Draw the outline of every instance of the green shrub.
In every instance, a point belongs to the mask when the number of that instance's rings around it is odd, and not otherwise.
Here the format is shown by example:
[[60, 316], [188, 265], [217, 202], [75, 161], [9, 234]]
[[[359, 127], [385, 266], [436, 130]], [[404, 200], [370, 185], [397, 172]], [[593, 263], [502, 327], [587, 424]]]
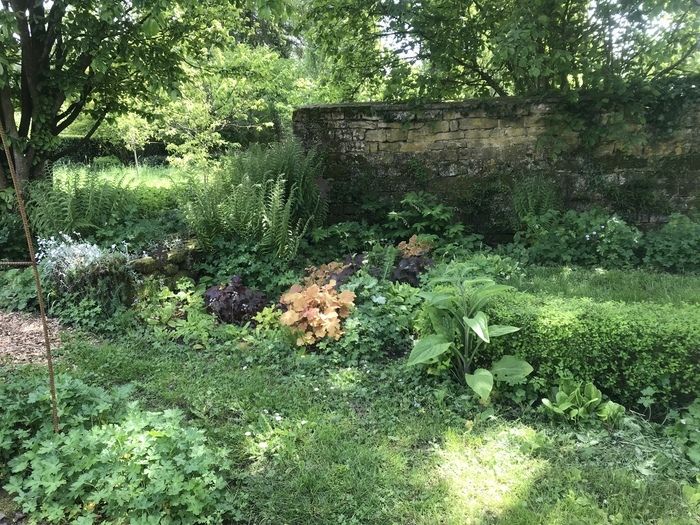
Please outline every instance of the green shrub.
[[670, 436], [680, 445], [691, 461], [700, 467], [700, 398], [696, 398], [685, 410], [677, 411], [672, 411], [669, 415], [666, 428], [666, 433]]
[[135, 247], [144, 248], [149, 242], [160, 240], [170, 234], [184, 232], [183, 216], [178, 209], [176, 194], [174, 189], [141, 185], [127, 181], [126, 170], [118, 170], [98, 173], [79, 166], [71, 166], [69, 170], [62, 167], [53, 178], [34, 183], [29, 189], [29, 203], [30, 217], [34, 230], [39, 236], [48, 237], [62, 233], [76, 233], [85, 239], [108, 245], [126, 241]]
[[520, 331], [503, 341], [496, 341], [490, 348], [489, 361], [501, 354], [513, 353], [531, 363], [537, 374], [548, 385], [558, 384], [560, 376], [568, 376], [593, 382], [611, 398], [631, 408], [636, 405], [643, 389], [650, 386], [658, 392], [660, 407], [676, 406], [697, 395], [700, 387], [700, 310], [694, 306], [679, 306], [641, 303], [629, 304], [614, 302], [597, 303], [589, 299], [558, 298], [520, 293], [510, 293], [490, 309], [491, 318], [498, 322], [523, 327]]
[[564, 212], [550, 210], [541, 215], [529, 216], [524, 219], [525, 230], [516, 233], [515, 242], [523, 244], [527, 249], [530, 263], [546, 265], [559, 264], [571, 264], [585, 266], [597, 265], [616, 268], [633, 266], [639, 262], [639, 257], [641, 233], [634, 227], [626, 224], [623, 220], [615, 216], [611, 217], [597, 210], [578, 212], [571, 210]]
[[205, 255], [202, 261], [194, 265], [196, 272], [202, 276], [201, 283], [211, 286], [225, 282], [233, 275], [239, 275], [248, 286], [262, 290], [270, 297], [278, 297], [285, 290], [295, 283], [299, 282], [303, 268], [296, 268], [289, 263], [263, 251], [260, 247], [253, 243], [229, 242], [220, 241], [215, 246], [214, 252]]
[[178, 279], [173, 291], [161, 281], [151, 278], [146, 281], [141, 291], [139, 299], [136, 304], [136, 311], [138, 316], [151, 330], [151, 334], [154, 339], [153, 346], [160, 347], [167, 346], [167, 342], [176, 342], [198, 350], [209, 348], [211, 343], [219, 334], [216, 318], [210, 313], [206, 311], [203, 296], [205, 286], [196, 287], [193, 281], [187, 278]]
[[455, 220], [455, 208], [443, 205], [435, 195], [425, 192], [410, 192], [404, 196], [398, 209], [389, 213], [388, 220], [384, 226], [384, 233], [390, 239], [396, 242], [410, 238], [413, 234], [432, 235], [447, 241], [457, 240], [463, 235], [465, 228]]
[[234, 240], [257, 244], [262, 251], [273, 254], [280, 259], [289, 260], [295, 257], [302, 239], [314, 217], [296, 218], [293, 213], [299, 193], [298, 187], [293, 186], [289, 194], [285, 195], [286, 182], [284, 178], [257, 183], [244, 176], [240, 183], [230, 186], [226, 182], [219, 179], [199, 184], [192, 182], [187, 191], [183, 205], [186, 222], [205, 250], [212, 252], [217, 242]]
[[645, 243], [646, 247], [645, 263], [662, 270], [673, 272], [700, 272], [700, 223], [682, 215], [676, 214], [670, 217], [670, 221], [659, 230], [647, 234]]
[[500, 283], [510, 283], [519, 279], [525, 275], [525, 271], [519, 262], [507, 256], [490, 253], [479, 252], [470, 254], [459, 258], [459, 262], [455, 261], [449, 261], [445, 263], [439, 264], [429, 271], [426, 277], [428, 279], [445, 273], [449, 273], [451, 268], [460, 265], [469, 268], [468, 275], [475, 276], [489, 277]]

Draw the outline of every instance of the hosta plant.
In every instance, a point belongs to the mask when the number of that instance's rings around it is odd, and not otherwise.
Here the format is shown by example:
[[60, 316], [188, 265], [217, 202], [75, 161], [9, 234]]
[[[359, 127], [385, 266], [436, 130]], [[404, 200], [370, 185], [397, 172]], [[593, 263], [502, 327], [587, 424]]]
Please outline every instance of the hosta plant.
[[408, 359], [408, 366], [435, 363], [448, 357], [453, 375], [462, 383], [466, 384], [475, 391], [482, 401], [487, 401], [493, 387], [494, 380], [514, 384], [522, 381], [533, 370], [529, 364], [512, 356], [506, 356], [494, 365], [491, 370], [480, 368], [473, 370], [474, 361], [478, 354], [483, 351], [493, 338], [516, 332], [519, 328], [511, 326], [491, 325], [483, 308], [494, 298], [508, 291], [511, 287], [500, 285], [487, 278], [464, 278], [464, 274], [470, 271], [466, 266], [459, 272], [448, 274], [431, 280], [432, 290], [419, 294], [425, 301], [423, 309], [427, 319], [420, 338], [416, 343]]
[[312, 345], [326, 337], [338, 340], [343, 334], [341, 320], [348, 317], [354, 305], [355, 293], [348, 290], [338, 292], [335, 281], [331, 281], [327, 284], [322, 286], [315, 284], [305, 287], [298, 285], [292, 286], [289, 291], [282, 295], [280, 301], [287, 309], [280, 319], [281, 323], [290, 328], [296, 337], [297, 346]]
[[542, 404], [546, 410], [556, 415], [562, 416], [577, 422], [586, 419], [597, 418], [614, 426], [620, 422], [625, 412], [625, 408], [621, 405], [612, 401], [604, 401], [602, 392], [591, 382], [586, 383], [568, 378], [563, 378], [558, 387], [552, 391], [552, 399], [542, 398]]

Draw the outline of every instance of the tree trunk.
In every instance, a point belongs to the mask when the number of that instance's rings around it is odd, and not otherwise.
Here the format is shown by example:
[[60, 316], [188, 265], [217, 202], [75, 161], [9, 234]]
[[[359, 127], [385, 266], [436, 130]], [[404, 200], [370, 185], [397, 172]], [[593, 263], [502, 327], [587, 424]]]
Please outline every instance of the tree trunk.
[[9, 186], [9, 182], [5, 174], [3, 164], [0, 160], [0, 190], [4, 190], [5, 189]]
[[136, 174], [137, 178], [139, 175], [139, 164], [138, 159], [136, 146], [134, 145], [132, 145], [132, 149], [134, 157]]

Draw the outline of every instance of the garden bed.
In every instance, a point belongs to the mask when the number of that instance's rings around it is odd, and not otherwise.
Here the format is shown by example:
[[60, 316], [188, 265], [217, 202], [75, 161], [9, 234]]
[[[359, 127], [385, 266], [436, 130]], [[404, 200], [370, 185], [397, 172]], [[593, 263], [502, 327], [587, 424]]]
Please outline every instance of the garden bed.
[[[36, 315], [14, 312], [0, 312], [0, 364], [39, 364], [44, 363], [46, 358], [42, 325], [40, 317]], [[55, 349], [60, 345], [59, 330], [59, 322], [53, 319], [49, 319], [49, 329], [51, 346]]]

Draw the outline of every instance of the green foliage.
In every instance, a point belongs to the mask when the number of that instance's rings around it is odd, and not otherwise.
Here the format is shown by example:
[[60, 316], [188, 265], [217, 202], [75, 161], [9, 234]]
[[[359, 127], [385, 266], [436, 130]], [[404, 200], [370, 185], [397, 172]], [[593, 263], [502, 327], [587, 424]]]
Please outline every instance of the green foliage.
[[467, 278], [474, 270], [471, 266], [455, 264], [445, 270], [442, 276], [433, 275], [429, 281], [430, 291], [425, 291], [418, 294], [424, 299], [423, 316], [428, 320], [419, 331], [420, 338], [416, 343], [408, 359], [409, 366], [432, 363], [445, 354], [450, 357], [452, 372], [461, 383], [472, 372], [472, 364], [479, 353], [485, 353], [486, 346], [495, 338], [515, 332], [520, 329], [513, 326], [490, 325], [488, 317], [483, 310], [492, 300], [508, 291], [511, 287], [500, 285], [485, 277]]
[[619, 424], [625, 411], [624, 407], [611, 401], [603, 401], [603, 393], [591, 382], [582, 383], [569, 378], [561, 379], [558, 388], [552, 389], [552, 400], [543, 397], [542, 404], [546, 409], [557, 415], [563, 416], [573, 421], [580, 422], [597, 417], [601, 420], [609, 423], [614, 426]]
[[523, 244], [527, 249], [530, 262], [536, 264], [573, 264], [585, 266], [599, 265], [616, 268], [632, 266], [638, 262], [641, 234], [637, 229], [615, 216], [610, 217], [597, 210], [578, 212], [571, 210], [564, 212], [550, 210], [542, 215], [525, 217], [524, 221], [525, 229], [516, 234], [514, 242]]
[[128, 206], [128, 196], [124, 179], [113, 181], [98, 178], [80, 171], [76, 171], [64, 180], [56, 179], [37, 182], [31, 187], [29, 205], [33, 227], [38, 235], [46, 237], [63, 232], [77, 232], [87, 236], [95, 234], [98, 229], [116, 224], [125, 217]]
[[[52, 433], [51, 422], [51, 406], [48, 380], [44, 374], [36, 375], [14, 371], [12, 377], [0, 373], [0, 404], [4, 408], [0, 414], [0, 474], [0, 480], [9, 472], [5, 467], [10, 460], [30, 448], [29, 439], [36, 436], [39, 440], [50, 438]], [[130, 389], [126, 388], [115, 389], [109, 392], [101, 388], [90, 386], [79, 380], [65, 374], [57, 374], [56, 379], [56, 386], [58, 393], [58, 411], [63, 429], [88, 428], [92, 425], [104, 423], [120, 415], [120, 406], [126, 399]]]
[[[643, 92], [639, 85], [670, 79], [676, 80], [693, 71], [696, 60], [693, 53], [699, 16], [689, 4], [659, 4], [651, 0], [632, 4], [607, 2], [557, 2], [542, 0], [524, 3], [511, 0], [497, 3], [469, 2], [454, 0], [423, 2], [389, 2], [367, 3], [360, 0], [313, 0], [307, 19], [312, 29], [309, 38], [325, 60], [325, 75], [343, 90], [344, 99], [372, 96], [393, 99], [457, 99], [488, 96], [560, 94], [575, 100], [584, 92], [595, 91], [611, 97], [621, 93], [630, 98]], [[335, 8], [348, 15], [343, 18], [337, 16]]]
[[[101, 249], [95, 245], [83, 242], [78, 238], [63, 235], [60, 239], [40, 239], [38, 256], [41, 270], [46, 277], [48, 288], [48, 296], [52, 301], [52, 310], [60, 315], [65, 311], [67, 321], [87, 321], [94, 327], [95, 318], [106, 318], [112, 315], [121, 307], [130, 305], [134, 296], [137, 280], [137, 276], [130, 264], [130, 257], [124, 246]], [[86, 315], [89, 311], [96, 315]]]
[[[158, 92], [173, 90], [185, 75], [181, 64], [182, 56], [195, 49], [205, 49], [222, 41], [230, 29], [240, 24], [241, 6], [230, 4], [223, 6], [185, 0], [174, 3], [157, 0], [146, 0], [135, 5], [91, 1], [68, 1], [50, 5], [37, 4], [26, 17], [14, 16], [23, 7], [3, 5], [0, 15], [0, 86], [5, 128], [13, 138], [12, 147], [20, 177], [39, 176], [47, 161], [61, 156], [57, 137], [81, 115], [89, 115], [94, 122], [81, 136], [89, 137], [106, 117], [126, 112], [138, 100], [153, 100]], [[57, 49], [61, 52], [48, 54], [39, 61], [28, 49]], [[26, 30], [28, 23], [33, 30]]]
[[196, 286], [192, 280], [187, 278], [177, 280], [175, 290], [172, 290], [161, 281], [153, 279], [147, 280], [141, 291], [136, 307], [138, 317], [150, 328], [154, 341], [154, 346], [159, 347], [165, 346], [170, 342], [177, 342], [193, 349], [208, 349], [220, 334], [217, 325], [215, 317], [206, 311], [203, 298], [204, 286]]
[[[491, 253], [477, 252], [453, 259], [467, 266], [471, 267], [470, 274], [490, 277], [499, 283], [503, 283], [517, 281], [524, 277], [525, 271], [520, 263], [514, 259], [507, 256]], [[447, 262], [437, 266], [431, 273], [436, 274], [447, 271], [451, 263]]]
[[520, 221], [524, 221], [528, 216], [539, 216], [544, 214], [550, 210], [560, 210], [562, 206], [561, 197], [561, 189], [557, 187], [552, 180], [541, 175], [534, 175], [516, 179], [512, 190], [513, 206], [516, 214]]
[[315, 228], [310, 231], [309, 239], [302, 245], [301, 253], [316, 263], [322, 263], [332, 260], [337, 260], [349, 255], [369, 251], [381, 236], [379, 226], [368, 224], [364, 222], [341, 222]]
[[491, 345], [491, 355], [513, 354], [531, 363], [545, 384], [554, 384], [563, 376], [577, 377], [584, 381], [594, 381], [603, 392], [628, 407], [634, 407], [643, 390], [650, 386], [657, 390], [660, 410], [681, 404], [695, 396], [699, 388], [700, 313], [695, 306], [610, 302], [600, 303], [584, 298], [559, 298], [523, 294], [507, 294], [489, 309], [490, 317], [501, 323], [523, 326], [522, 330], [508, 339], [505, 343], [497, 342]]
[[303, 220], [294, 218], [292, 214], [297, 193], [296, 187], [292, 187], [292, 192], [288, 197], [284, 196], [286, 181], [282, 178], [258, 184], [245, 177], [240, 184], [227, 188], [222, 187], [220, 180], [202, 184], [188, 188], [187, 199], [183, 204], [185, 217], [189, 227], [205, 250], [212, 251], [216, 242], [238, 240], [249, 243], [256, 243], [262, 252], [270, 253], [283, 260], [293, 259], [298, 249], [301, 239], [306, 232], [311, 219]]
[[[69, 165], [55, 168], [53, 180], [43, 180], [31, 185], [29, 207], [32, 226], [39, 236], [47, 237], [61, 233], [79, 233], [83, 238], [106, 244], [115, 244], [126, 241], [136, 246], [144, 247], [150, 242], [184, 230], [174, 193], [170, 188], [152, 188], [141, 182], [127, 178], [129, 171], [125, 169], [111, 169], [101, 172], [78, 165]], [[141, 175], [149, 175], [142, 170]]]
[[353, 361], [359, 358], [375, 358], [402, 356], [411, 348], [411, 334], [413, 322], [420, 302], [416, 289], [407, 284], [383, 282], [363, 272], [359, 272], [343, 287], [356, 293], [355, 308], [343, 324], [344, 336], [337, 341], [325, 340], [318, 344], [320, 348], [337, 353], [347, 360]]
[[688, 272], [700, 272], [700, 223], [682, 215], [676, 214], [670, 217], [670, 221], [658, 230], [647, 234], [645, 240], [646, 254], [644, 258], [645, 263], [662, 270], [681, 273]]
[[285, 290], [295, 283], [299, 282], [302, 273], [302, 268], [297, 268], [289, 262], [280, 259], [271, 254], [263, 252], [260, 246], [253, 243], [234, 242], [218, 242], [213, 252], [205, 255], [202, 261], [195, 265], [195, 271], [204, 276], [201, 280], [202, 284], [212, 285], [227, 281], [232, 275], [239, 275], [247, 285], [262, 290], [270, 297], [278, 297]]
[[678, 411], [671, 411], [668, 418], [669, 425], [666, 429], [667, 434], [677, 441], [692, 462], [700, 467], [700, 398], [696, 398], [686, 409]]
[[38, 309], [38, 303], [36, 287], [32, 269], [30, 268], [13, 269], [0, 272], [0, 309], [15, 311], [33, 310]]
[[466, 383], [479, 397], [480, 402], [484, 404], [488, 403], [490, 397], [494, 387], [494, 382], [505, 382], [509, 387], [524, 383], [527, 377], [532, 373], [533, 369], [527, 362], [510, 355], [505, 355], [492, 365], [491, 369], [487, 370], [482, 368], [477, 368], [473, 374], [465, 374]]
[[325, 201], [321, 195], [317, 180], [320, 170], [319, 157], [313, 152], [306, 155], [297, 143], [287, 142], [265, 149], [256, 147], [223, 163], [222, 171], [212, 180], [199, 183], [193, 181], [182, 191], [184, 212], [188, 225], [205, 249], [211, 251], [216, 241], [227, 241], [234, 240], [255, 243], [261, 251], [273, 254], [280, 259], [289, 260], [296, 256], [301, 240], [311, 226], [320, 222], [325, 214]]
[[222, 176], [228, 186], [235, 186], [244, 182], [263, 185], [272, 181], [276, 182], [283, 178], [285, 182], [285, 198], [295, 195], [292, 201], [292, 213], [294, 217], [306, 221], [311, 221], [310, 225], [319, 226], [324, 222], [328, 211], [326, 200], [320, 191], [319, 182], [323, 174], [323, 158], [314, 148], [307, 152], [297, 140], [290, 139], [266, 146], [253, 145], [243, 152], [225, 157], [222, 161]]
[[224, 455], [209, 446], [202, 431], [183, 426], [182, 415], [176, 411], [144, 412], [135, 403], [124, 409], [128, 388], [108, 392], [67, 376], [57, 376], [62, 433], [52, 434], [49, 393], [44, 380], [34, 376], [24, 381], [0, 382], [0, 399], [4, 408], [0, 418], [0, 456], [11, 473], [4, 487], [15, 499], [23, 511], [46, 523], [63, 523], [67, 521], [78, 523], [120, 523], [126, 515], [132, 523], [176, 522], [181, 523], [205, 523], [220, 522], [222, 515], [230, 509], [226, 496], [226, 484], [221, 474], [227, 468]]
[[396, 241], [408, 239], [414, 234], [433, 235], [447, 241], [459, 239], [464, 231], [464, 226], [456, 222], [454, 209], [439, 202], [436, 196], [425, 192], [412, 192], [405, 195], [398, 210], [390, 212], [388, 216], [388, 222], [385, 227], [386, 234], [392, 239]]

